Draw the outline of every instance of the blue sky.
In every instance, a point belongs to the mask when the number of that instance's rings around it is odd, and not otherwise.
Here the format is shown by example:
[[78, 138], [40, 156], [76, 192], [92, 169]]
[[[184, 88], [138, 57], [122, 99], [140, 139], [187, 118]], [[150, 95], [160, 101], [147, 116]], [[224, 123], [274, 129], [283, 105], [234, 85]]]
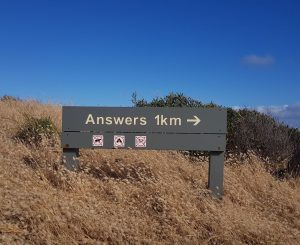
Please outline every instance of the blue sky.
[[180, 92], [205, 102], [211, 101], [227, 106], [242, 106], [265, 108], [293, 108], [293, 119], [296, 123], [300, 117], [300, 1], [262, 1], [193, 1], [185, 0], [117, 1], [113, 0], [97, 1], [81, 1], [45, 0], [30, 1], [0, 0], [0, 94], [8, 94], [25, 98], [33, 98], [65, 104], [82, 105], [131, 106], [130, 97], [135, 90], [139, 96], [150, 99], [156, 96], [165, 96], [169, 91]]

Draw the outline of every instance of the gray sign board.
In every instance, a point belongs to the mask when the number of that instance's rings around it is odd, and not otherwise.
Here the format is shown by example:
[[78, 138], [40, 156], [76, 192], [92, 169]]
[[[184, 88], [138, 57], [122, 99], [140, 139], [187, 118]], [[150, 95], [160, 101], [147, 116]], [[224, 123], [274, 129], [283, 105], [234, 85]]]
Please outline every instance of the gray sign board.
[[62, 131], [61, 143], [63, 148], [65, 164], [67, 168], [73, 170], [79, 167], [79, 162], [77, 158], [79, 154], [79, 148], [88, 148], [109, 149], [118, 148], [122, 149], [175, 150], [190, 150], [209, 151], [210, 155], [209, 188], [215, 196], [220, 197], [223, 195], [223, 179], [224, 153], [226, 146], [227, 118], [227, 111], [224, 109], [212, 108], [214, 109], [198, 108], [176, 108], [144, 107], [140, 108], [130, 107], [86, 107], [64, 106], [63, 109]]

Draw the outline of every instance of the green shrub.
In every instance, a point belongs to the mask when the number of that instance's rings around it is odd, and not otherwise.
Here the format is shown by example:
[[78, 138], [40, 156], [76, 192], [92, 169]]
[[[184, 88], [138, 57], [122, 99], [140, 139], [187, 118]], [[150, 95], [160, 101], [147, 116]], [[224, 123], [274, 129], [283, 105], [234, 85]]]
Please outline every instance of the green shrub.
[[8, 95], [3, 95], [0, 99], [0, 101], [20, 101], [21, 99], [17, 97]]
[[51, 120], [50, 117], [47, 117], [37, 118], [29, 116], [24, 116], [26, 117], [25, 122], [20, 128], [15, 137], [17, 139], [24, 143], [37, 146], [42, 142], [43, 138], [54, 141], [55, 137], [58, 133], [57, 129]]
[[201, 102], [190, 97], [188, 97], [181, 93], [171, 93], [168, 95], [164, 97], [158, 97], [154, 98], [151, 102], [147, 102], [144, 98], [139, 100], [138, 101], [136, 93], [133, 93], [132, 98], [132, 102], [135, 107], [207, 107], [205, 108], [220, 107], [212, 102], [208, 104], [204, 104]]
[[290, 132], [291, 138], [295, 146], [296, 146], [294, 152], [293, 156], [288, 163], [288, 169], [287, 169], [290, 174], [294, 176], [300, 176], [300, 132], [298, 129], [292, 128], [291, 127]]
[[289, 127], [283, 124], [279, 123], [272, 117], [253, 110], [244, 109], [237, 111], [228, 108], [228, 125], [227, 146], [227, 150], [234, 153], [247, 153], [250, 149], [263, 158], [269, 158], [274, 161], [282, 161], [291, 157], [294, 151], [295, 145], [291, 138], [290, 129]]
[[[249, 109], [235, 110], [231, 108], [227, 108], [227, 153], [240, 154], [248, 154], [249, 151], [255, 152], [259, 157], [266, 159], [268, 158], [274, 162], [279, 162], [285, 160], [290, 160], [287, 167], [288, 172], [298, 176], [300, 175], [300, 131], [278, 122], [271, 116]], [[212, 103], [205, 104], [199, 101], [183, 95], [182, 93], [171, 93], [164, 97], [157, 97], [149, 102], [144, 99], [137, 99], [136, 92], [132, 96], [133, 106], [140, 107], [200, 107], [207, 108], [222, 107], [211, 102]], [[203, 152], [197, 151], [190, 151], [189, 155], [198, 157], [203, 155]]]

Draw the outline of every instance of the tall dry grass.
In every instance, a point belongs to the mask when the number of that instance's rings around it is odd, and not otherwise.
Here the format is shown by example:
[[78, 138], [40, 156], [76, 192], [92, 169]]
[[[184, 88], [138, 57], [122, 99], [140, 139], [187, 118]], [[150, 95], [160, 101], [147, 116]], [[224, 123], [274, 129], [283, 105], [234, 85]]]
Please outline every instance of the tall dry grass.
[[193, 161], [179, 153], [172, 151], [97, 150], [81, 150], [82, 169], [76, 173], [65, 170], [61, 163], [61, 152], [58, 135], [54, 146], [45, 140], [39, 147], [25, 145], [12, 138], [24, 121], [24, 114], [39, 117], [49, 115], [60, 129], [61, 125], [61, 107], [53, 105], [45, 105], [32, 101], [0, 101], [0, 244], [100, 244], [104, 242], [115, 244], [132, 243], [227, 244], [300, 244], [300, 181], [292, 179], [281, 181], [277, 180], [265, 170], [263, 163], [253, 155], [250, 159], [242, 160], [228, 159], [225, 168], [225, 195], [222, 201], [211, 199], [206, 188], [208, 167], [205, 159]]

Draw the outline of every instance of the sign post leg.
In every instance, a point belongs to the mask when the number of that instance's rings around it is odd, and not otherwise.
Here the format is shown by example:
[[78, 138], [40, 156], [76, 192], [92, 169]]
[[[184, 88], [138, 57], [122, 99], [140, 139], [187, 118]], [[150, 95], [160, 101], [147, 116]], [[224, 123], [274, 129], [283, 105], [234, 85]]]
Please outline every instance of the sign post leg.
[[77, 148], [63, 148], [63, 160], [65, 167], [69, 170], [74, 171], [78, 169], [80, 165], [78, 157], [79, 157], [79, 149]]
[[223, 195], [223, 189], [224, 169], [224, 152], [210, 152], [209, 167], [208, 187], [212, 192], [212, 195], [217, 198], [221, 198]]

